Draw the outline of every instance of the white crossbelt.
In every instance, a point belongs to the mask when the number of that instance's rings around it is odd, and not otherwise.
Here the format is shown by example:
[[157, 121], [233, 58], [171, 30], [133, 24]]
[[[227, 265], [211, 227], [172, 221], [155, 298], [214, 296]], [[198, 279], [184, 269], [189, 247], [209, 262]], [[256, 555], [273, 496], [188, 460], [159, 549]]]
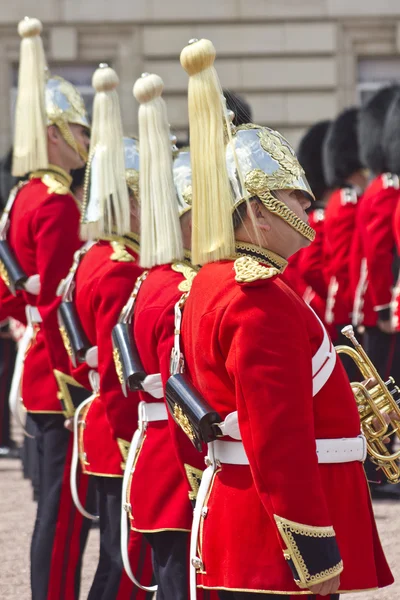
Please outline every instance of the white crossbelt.
[[27, 351], [34, 335], [34, 325], [42, 322], [40, 314], [36, 306], [26, 305], [25, 310], [27, 321], [27, 326], [23, 335], [18, 344], [18, 349], [9, 397], [9, 402], [10, 410], [16, 421], [22, 428], [28, 437], [32, 437], [25, 431], [25, 427], [21, 413], [21, 386], [24, 364]]
[[153, 592], [157, 591], [157, 585], [153, 586], [144, 586], [138, 582], [131, 568], [128, 549], [129, 535], [129, 514], [131, 507], [128, 495], [129, 491], [130, 481], [135, 469], [135, 463], [137, 455], [142, 445], [146, 431], [148, 422], [164, 421], [168, 419], [167, 409], [164, 403], [148, 403], [141, 401], [138, 407], [138, 427], [133, 436], [130, 446], [124, 473], [122, 491], [121, 522], [121, 551], [123, 563], [126, 572], [131, 580], [138, 588], [149, 592]]
[[313, 393], [313, 396], [317, 395], [320, 390], [322, 389], [329, 379], [333, 371], [336, 364], [337, 356], [335, 349], [324, 325], [310, 305], [307, 305], [314, 315], [320, 324], [323, 331], [323, 339], [319, 348], [312, 358]]
[[76, 509], [85, 517], [94, 521], [98, 521], [99, 517], [88, 512], [84, 507], [80, 501], [77, 485], [77, 475], [79, 460], [79, 426], [83, 426], [79, 419], [80, 415], [84, 409], [89, 404], [91, 404], [96, 397], [97, 393], [94, 389], [94, 393], [88, 398], [81, 403], [75, 412], [73, 422], [73, 448], [70, 472], [70, 485], [71, 493]]
[[[201, 560], [197, 555], [198, 540], [201, 520], [207, 514], [204, 505], [210, 491], [214, 475], [219, 464], [250, 465], [242, 441], [227, 441], [217, 440], [208, 444], [208, 455], [206, 459], [207, 467], [203, 473], [197, 496], [193, 519], [190, 546], [190, 600], [196, 600], [197, 596], [196, 587], [196, 571], [204, 569]], [[354, 438], [324, 439], [316, 440], [316, 451], [319, 464], [328, 464], [354, 462], [356, 461], [363, 462], [367, 454], [367, 446], [365, 437], [361, 434]], [[229, 414], [231, 427], [235, 420], [235, 413]]]

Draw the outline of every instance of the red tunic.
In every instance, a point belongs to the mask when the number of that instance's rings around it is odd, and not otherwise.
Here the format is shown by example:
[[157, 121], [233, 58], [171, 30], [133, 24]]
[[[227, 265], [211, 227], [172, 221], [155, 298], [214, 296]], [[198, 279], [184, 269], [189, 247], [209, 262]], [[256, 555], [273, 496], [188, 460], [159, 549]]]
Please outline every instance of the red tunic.
[[[396, 285], [393, 291], [392, 306], [392, 321], [396, 331], [400, 331], [400, 272], [399, 277]], [[400, 256], [400, 203], [398, 203], [395, 210], [393, 221], [393, 226], [395, 239], [396, 243], [397, 255]]]
[[323, 252], [324, 244], [324, 228], [325, 218], [324, 209], [318, 208], [311, 212], [309, 218], [309, 224], [315, 230], [316, 234], [314, 241], [307, 247], [303, 249], [298, 253], [300, 257], [298, 266], [300, 274], [306, 286], [305, 290], [302, 297], [313, 309], [318, 315], [320, 319], [324, 321], [325, 317], [327, 292], [327, 286], [323, 266], [324, 256]]
[[359, 436], [360, 424], [356, 404], [341, 361], [337, 360], [329, 380], [313, 398], [312, 389], [312, 358], [322, 343], [323, 331], [312, 310], [277, 277], [248, 284], [236, 284], [232, 260], [205, 265], [195, 279], [184, 310], [182, 333], [187, 371], [196, 387], [224, 419], [232, 411], [238, 411], [239, 426], [249, 465], [223, 465], [216, 473], [207, 503], [208, 511], [200, 527], [200, 556], [205, 570], [198, 575], [198, 583], [203, 587], [281, 593], [306, 594], [297, 587], [282, 552], [282, 541], [274, 521], [274, 515], [311, 526], [333, 526], [344, 566], [341, 576], [341, 591], [368, 589], [390, 584], [393, 580], [382, 550], [374, 520], [367, 482], [360, 461], [341, 464], [317, 464], [315, 439]]
[[398, 190], [387, 186], [385, 182], [385, 175], [379, 175], [369, 184], [364, 193], [356, 218], [356, 228], [351, 251], [351, 277], [350, 282], [352, 295], [354, 299], [353, 314], [353, 321], [355, 325], [364, 325], [371, 328], [376, 325], [378, 312], [373, 308], [378, 304], [377, 300], [378, 296], [388, 308], [391, 296], [391, 290], [393, 285], [394, 235], [392, 231], [392, 223], [393, 211], [397, 202]]
[[307, 285], [301, 272], [300, 268], [300, 264], [301, 258], [305, 249], [301, 249], [301, 250], [289, 258], [288, 264], [281, 276], [285, 283], [301, 297], [302, 297], [306, 290]]
[[[66, 276], [73, 260], [73, 254], [81, 245], [78, 235], [80, 212], [77, 202], [69, 190], [70, 177], [60, 169], [50, 167], [48, 171], [42, 171], [32, 175], [31, 181], [19, 192], [12, 208], [8, 241], [17, 259], [28, 276], [39, 274], [42, 287], [38, 296], [31, 295], [24, 291], [21, 295], [25, 304], [37, 307], [43, 323], [36, 326], [36, 334], [25, 360], [22, 384], [22, 398], [28, 412], [49, 413], [61, 413], [62, 409], [57, 396], [57, 385], [53, 372], [54, 368], [67, 373], [69, 369], [69, 361], [58, 329], [57, 310], [60, 300], [55, 294], [60, 280]], [[12, 316], [20, 317], [9, 311]]]
[[354, 235], [357, 210], [360, 199], [353, 188], [342, 188], [334, 191], [330, 196], [325, 213], [324, 236], [324, 264], [326, 281], [328, 285], [328, 291], [325, 321], [335, 326], [347, 325], [351, 320], [353, 304], [350, 287], [350, 265], [351, 247]]
[[[122, 477], [123, 473], [122, 467], [137, 421], [138, 394], [134, 394], [128, 398], [124, 397], [115, 371], [111, 333], [123, 307], [127, 301], [135, 281], [142, 271], [138, 263], [138, 244], [126, 238], [119, 238], [119, 241], [100, 241], [87, 252], [78, 268], [76, 278], [75, 304], [81, 324], [91, 344], [98, 347], [98, 370], [100, 382], [100, 393], [84, 410], [81, 420], [85, 420], [85, 425], [79, 427], [79, 449], [83, 471], [88, 474]], [[75, 379], [87, 387], [87, 369], [81, 365], [72, 370]]]
[[[203, 459], [172, 419], [168, 421], [159, 421], [148, 424], [146, 436], [137, 460], [131, 486], [132, 528], [141, 531], [179, 530], [190, 531], [193, 510], [188, 497], [196, 493], [195, 487], [190, 486], [184, 469], [183, 452], [189, 473], [205, 467]], [[143, 284], [138, 295], [135, 307], [134, 326], [134, 335], [138, 351], [145, 370], [149, 374], [161, 372], [164, 384], [169, 375], [169, 362], [174, 340], [174, 306], [191, 283], [190, 275], [195, 273], [189, 264], [177, 263], [180, 267], [168, 265], [154, 267]], [[147, 402], [158, 402], [155, 398], [145, 393], [140, 393], [141, 399]], [[175, 272], [176, 267], [185, 273]], [[188, 280], [185, 279], [185, 274], [190, 274]]]

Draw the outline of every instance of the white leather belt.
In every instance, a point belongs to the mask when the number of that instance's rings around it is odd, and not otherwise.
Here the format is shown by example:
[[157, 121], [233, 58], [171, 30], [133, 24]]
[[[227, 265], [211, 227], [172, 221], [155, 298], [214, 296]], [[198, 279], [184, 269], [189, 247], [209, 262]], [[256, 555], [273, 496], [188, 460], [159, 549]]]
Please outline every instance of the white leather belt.
[[[207, 467], [203, 473], [196, 500], [193, 518], [190, 545], [190, 600], [197, 600], [196, 572], [205, 569], [202, 561], [198, 554], [198, 545], [199, 533], [202, 519], [207, 515], [206, 500], [211, 489], [213, 478], [219, 464], [225, 464], [248, 465], [249, 463], [241, 441], [226, 441], [218, 440], [208, 444], [208, 454], [206, 460]], [[316, 440], [318, 463], [341, 463], [365, 460], [367, 451], [366, 440], [362, 434], [355, 438], [330, 439]]]
[[166, 406], [163, 402], [161, 403], [147, 403], [143, 402], [139, 407], [139, 423], [148, 423], [150, 422], [168, 420], [168, 415]]
[[[323, 464], [344, 463], [357, 461], [362, 462], [365, 460], [367, 453], [367, 448], [365, 436], [360, 434], [357, 438], [322, 439], [316, 440], [316, 451], [318, 459], [318, 463]], [[214, 445], [215, 459], [224, 464], [248, 465], [249, 463], [242, 441], [229, 441], [215, 440]]]
[[42, 322], [42, 319], [38, 309], [36, 306], [28, 305], [25, 308], [26, 317], [27, 319], [27, 323], [30, 325], [37, 324]]

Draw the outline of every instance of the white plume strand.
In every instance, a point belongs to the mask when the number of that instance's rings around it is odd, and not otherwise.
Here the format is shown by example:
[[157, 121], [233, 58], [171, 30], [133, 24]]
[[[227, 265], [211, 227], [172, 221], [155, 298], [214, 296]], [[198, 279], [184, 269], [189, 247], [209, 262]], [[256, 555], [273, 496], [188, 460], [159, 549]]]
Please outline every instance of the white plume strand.
[[[119, 100], [116, 88], [119, 82], [117, 74], [111, 68], [104, 66], [95, 72], [93, 78], [93, 86], [96, 90], [93, 107], [93, 118], [91, 140], [91, 146], [94, 150], [96, 168], [91, 171], [90, 192], [83, 221], [81, 235], [83, 239], [90, 239], [104, 235], [116, 234], [122, 235], [130, 231], [130, 222], [129, 198], [125, 175], [125, 164], [122, 123]], [[99, 218], [95, 221], [91, 221], [89, 216], [94, 213]], [[98, 207], [96, 211], [91, 210], [91, 205]], [[95, 175], [97, 180], [93, 181]]]
[[12, 174], [18, 177], [39, 169], [47, 168], [48, 164], [47, 143], [47, 128], [45, 102], [46, 61], [41, 36], [42, 24], [38, 19], [26, 18], [19, 23], [18, 30], [21, 38], [19, 72], [18, 79], [18, 93], [16, 105]]
[[141, 247], [140, 260], [143, 267], [149, 268], [155, 265], [166, 264], [183, 258], [183, 246], [179, 218], [178, 205], [173, 177], [171, 143], [166, 104], [161, 97], [163, 86], [161, 78], [156, 75], [146, 75], [138, 79], [134, 87], [134, 95], [140, 104], [138, 117], [139, 125], [140, 162], [139, 184], [140, 190], [141, 222]]

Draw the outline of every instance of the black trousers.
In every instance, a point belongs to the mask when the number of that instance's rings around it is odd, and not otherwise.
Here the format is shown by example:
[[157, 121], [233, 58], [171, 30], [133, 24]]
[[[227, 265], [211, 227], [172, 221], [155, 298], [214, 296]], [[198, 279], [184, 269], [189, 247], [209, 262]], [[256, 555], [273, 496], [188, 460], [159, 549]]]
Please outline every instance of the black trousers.
[[12, 443], [11, 437], [10, 424], [9, 395], [16, 356], [16, 345], [13, 339], [0, 337], [0, 446], [11, 447]]
[[[97, 490], [97, 502], [100, 521], [100, 552], [98, 565], [92, 585], [87, 600], [115, 600], [119, 598], [126, 600], [134, 600], [139, 596], [145, 596], [128, 579], [124, 572], [120, 546], [120, 531], [122, 492], [122, 478], [93, 477]], [[144, 562], [147, 544], [144, 540], [141, 553]], [[138, 581], [142, 580], [140, 569], [141, 560], [139, 560], [138, 570], [136, 574]], [[152, 600], [154, 594], [150, 593], [145, 597]], [[125, 580], [121, 587], [121, 581], [124, 576]]]
[[59, 415], [36, 414], [32, 416], [37, 426], [36, 441], [38, 454], [39, 494], [36, 519], [31, 545], [31, 578], [32, 600], [79, 600], [81, 561], [91, 523], [88, 519], [80, 518], [73, 504], [69, 488], [69, 470], [68, 459], [71, 441], [71, 433], [64, 428], [64, 417]]
[[[287, 595], [264, 594], [245, 592], [233, 592], [221, 591], [218, 593], [220, 600], [254, 600], [255, 598], [259, 598], [265, 600], [287, 600], [291, 597]], [[339, 600], [339, 594], [335, 594], [325, 598], [328, 600]], [[307, 600], [311, 600], [317, 596], [311, 595], [309, 596], [301, 596], [302, 599]]]
[[158, 587], [157, 596], [157, 600], [187, 600], [189, 592], [188, 573], [189, 541], [189, 533], [177, 531], [166, 531], [157, 533], [145, 534], [146, 538], [152, 547], [153, 565], [154, 574]]
[[386, 381], [390, 375], [394, 377], [396, 383], [400, 383], [400, 334], [387, 334], [383, 332], [377, 327], [370, 327], [365, 329], [364, 343], [365, 349], [371, 360], [377, 369], [381, 377]]

